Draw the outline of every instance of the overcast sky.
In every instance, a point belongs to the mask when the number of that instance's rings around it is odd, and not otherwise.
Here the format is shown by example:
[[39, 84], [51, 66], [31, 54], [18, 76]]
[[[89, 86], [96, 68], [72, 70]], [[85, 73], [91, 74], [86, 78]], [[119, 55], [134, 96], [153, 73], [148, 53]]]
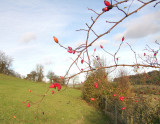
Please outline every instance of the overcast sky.
[[[64, 75], [72, 61], [71, 57], [75, 58], [77, 55], [70, 54], [64, 49], [58, 46], [53, 40], [53, 36], [56, 36], [59, 40], [59, 42], [65, 46], [70, 46], [74, 48], [80, 44], [85, 43], [86, 36], [86, 32], [78, 32], [74, 30], [80, 29], [87, 28], [85, 23], [91, 24], [91, 15], [94, 19], [97, 15], [87, 9], [90, 8], [100, 13], [105, 6], [103, 0], [36, 0], [0, 0], [0, 50], [4, 52], [13, 58], [13, 64], [12, 68], [17, 72], [23, 75], [30, 73], [31, 71], [35, 69], [36, 64], [43, 64], [45, 71], [45, 75], [50, 70], [54, 71], [58, 75]], [[151, 45], [155, 50], [159, 48], [154, 44], [155, 39], [160, 43], [160, 7], [159, 3], [154, 9], [153, 4], [147, 6], [132, 16], [131, 16], [119, 25], [107, 35], [99, 39], [89, 50], [90, 54], [92, 54], [95, 47], [97, 49], [96, 54], [103, 57], [107, 58], [107, 63], [110, 63], [111, 61], [104, 52], [100, 49], [99, 45], [103, 45], [105, 49], [110, 52], [114, 53], [120, 43], [123, 36], [125, 36], [125, 41], [131, 44], [134, 50], [142, 54], [146, 44]], [[104, 33], [108, 29], [110, 25], [105, 22], [107, 20], [112, 21], [116, 21], [123, 16], [124, 16], [122, 12], [118, 12], [114, 9], [104, 14], [93, 28], [98, 34]], [[118, 55], [120, 58], [120, 63], [132, 63], [135, 61], [133, 52], [129, 50], [129, 48], [127, 45], [123, 45], [121, 50]], [[131, 7], [130, 11], [134, 9], [141, 4], [137, 2], [133, 2], [133, 6]], [[128, 7], [132, 1], [130, 0], [128, 4], [124, 5], [124, 6]], [[75, 69], [71, 70], [71, 74], [75, 73]], [[89, 43], [93, 40], [91, 37]]]

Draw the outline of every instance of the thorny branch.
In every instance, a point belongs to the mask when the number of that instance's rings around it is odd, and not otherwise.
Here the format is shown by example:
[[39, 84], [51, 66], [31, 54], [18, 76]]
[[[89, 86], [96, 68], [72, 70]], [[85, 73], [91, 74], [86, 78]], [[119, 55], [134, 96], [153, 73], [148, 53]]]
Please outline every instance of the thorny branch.
[[[139, 0], [138, 1], [144, 4], [140, 6], [140, 7], [133, 11], [129, 13], [127, 13], [122, 9], [119, 8], [118, 5], [121, 4], [128, 2], [128, 0], [124, 0], [126, 1], [119, 1], [121, 2], [116, 1], [116, 4], [113, 4], [113, 7], [117, 7], [118, 9], [118, 11], [122, 11], [126, 16], [121, 18], [119, 21], [115, 22], [114, 21], [112, 22], [107, 21], [105, 22], [111, 23], [115, 23], [112, 27], [105, 32], [99, 35], [96, 34], [94, 30], [92, 30], [93, 25], [96, 23], [100, 16], [101, 16], [107, 12], [102, 12], [99, 14], [95, 11], [92, 9], [87, 9], [94, 12], [97, 16], [94, 20], [91, 16], [92, 24], [90, 26], [87, 24], [86, 24], [88, 28], [89, 29], [84, 31], [87, 31], [87, 36], [85, 45], [82, 47], [80, 48], [82, 48], [79, 52], [79, 54], [75, 60], [70, 66], [67, 72], [64, 77], [71, 79], [74, 76], [67, 77], [68, 74], [70, 70], [75, 63], [79, 59], [83, 52], [87, 52], [86, 53], [88, 60], [88, 62], [90, 70], [94, 71], [92, 70], [94, 69], [92, 69], [89, 55], [88, 48], [92, 46], [93, 43], [97, 41], [97, 40], [110, 32], [119, 24], [129, 16], [130, 16], [135, 13], [137, 12], [144, 7], [149, 4], [156, 1], [157, 0], [151, 0], [145, 3], [143, 1]], [[116, 55], [119, 51], [121, 47], [122, 43], [121, 43], [117, 51], [113, 54], [110, 53], [105, 50], [104, 51], [111, 55], [112, 57], [113, 55], [115, 65], [119, 66], [116, 61]], [[91, 31], [97, 36], [94, 40], [89, 43], [89, 41], [90, 31]], [[136, 66], [138, 65], [137, 61], [137, 57], [136, 60]], [[83, 73], [86, 72], [90, 71], [84, 70]], [[143, 67], [148, 67], [148, 65], [147, 65]], [[128, 7], [130, 8], [132, 4]], [[132, 47], [131, 50], [133, 51]], [[111, 9], [110, 11], [112, 11]], [[82, 30], [81, 28], [80, 30]], [[115, 67], [114, 65], [113, 67]], [[160, 68], [159, 66], [158, 68]], [[81, 71], [80, 73], [82, 73]], [[78, 72], [77, 74], [79, 74]]]

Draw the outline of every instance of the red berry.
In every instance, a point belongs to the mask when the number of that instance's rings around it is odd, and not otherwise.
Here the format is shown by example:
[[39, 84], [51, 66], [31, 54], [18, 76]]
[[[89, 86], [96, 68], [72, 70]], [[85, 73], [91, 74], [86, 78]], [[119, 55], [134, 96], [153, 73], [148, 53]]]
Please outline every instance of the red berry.
[[54, 91], [52, 91], [52, 94], [54, 94]]
[[57, 86], [58, 91], [61, 90], [61, 85], [58, 83], [54, 83], [54, 87], [56, 88]]
[[105, 12], [109, 10], [108, 7], [106, 7], [101, 10], [104, 12]]
[[51, 84], [49, 88], [54, 88], [55, 87], [54, 84]]
[[58, 40], [55, 36], [53, 37], [55, 42], [58, 43]]
[[73, 52], [72, 47], [68, 47], [68, 52], [71, 53]]
[[98, 86], [96, 82], [94, 84], [95, 88], [98, 88]]
[[125, 107], [124, 107], [122, 108], [121, 109], [121, 110], [125, 110]]
[[102, 44], [101, 46], [100, 44], [100, 48], [103, 48]]
[[27, 107], [30, 107], [30, 104], [28, 102]]
[[96, 99], [92, 98], [89, 100], [93, 101]]
[[73, 54], [75, 54], [75, 50], [73, 50]]
[[116, 96], [116, 94], [113, 95]]
[[121, 95], [120, 100], [123, 101], [124, 99], [123, 95], [122, 97]]
[[82, 65], [84, 61], [84, 60], [82, 58], [81, 63]]
[[122, 38], [122, 43], [124, 40], [124, 35]]
[[112, 5], [107, 1], [105, 0], [104, 3], [106, 6]]

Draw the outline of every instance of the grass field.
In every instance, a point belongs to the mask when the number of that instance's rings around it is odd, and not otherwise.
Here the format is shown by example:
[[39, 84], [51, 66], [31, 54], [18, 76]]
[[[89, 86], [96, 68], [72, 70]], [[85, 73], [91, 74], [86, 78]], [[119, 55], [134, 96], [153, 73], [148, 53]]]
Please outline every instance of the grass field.
[[[52, 89], [50, 89], [50, 90], [42, 103], [41, 103], [37, 113], [37, 105], [39, 104], [31, 104], [31, 107], [26, 107], [27, 103], [22, 103], [23, 101], [30, 100], [34, 102], [38, 101], [41, 97], [40, 95], [44, 94], [46, 90], [49, 86], [49, 84], [31, 82], [29, 81], [20, 79], [13, 77], [0, 74], [0, 124], [34, 124], [89, 124], [104, 124], [109, 123], [108, 118], [103, 114], [91, 106], [88, 105], [85, 101], [81, 99], [81, 91], [76, 89], [68, 88], [66, 90], [58, 91], [54, 89], [55, 93], [56, 94], [52, 94]], [[16, 115], [16, 118], [12, 117]], [[28, 91], [30, 88], [31, 92]]]

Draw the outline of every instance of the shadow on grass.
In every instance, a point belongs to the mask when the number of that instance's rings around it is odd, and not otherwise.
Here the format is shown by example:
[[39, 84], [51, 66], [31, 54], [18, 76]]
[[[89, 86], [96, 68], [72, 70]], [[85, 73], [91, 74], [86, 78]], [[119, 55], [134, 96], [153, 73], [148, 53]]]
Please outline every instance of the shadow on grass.
[[104, 113], [97, 110], [96, 112], [91, 112], [87, 115], [85, 115], [84, 119], [84, 123], [87, 124], [112, 124], [111, 119], [106, 115]]

